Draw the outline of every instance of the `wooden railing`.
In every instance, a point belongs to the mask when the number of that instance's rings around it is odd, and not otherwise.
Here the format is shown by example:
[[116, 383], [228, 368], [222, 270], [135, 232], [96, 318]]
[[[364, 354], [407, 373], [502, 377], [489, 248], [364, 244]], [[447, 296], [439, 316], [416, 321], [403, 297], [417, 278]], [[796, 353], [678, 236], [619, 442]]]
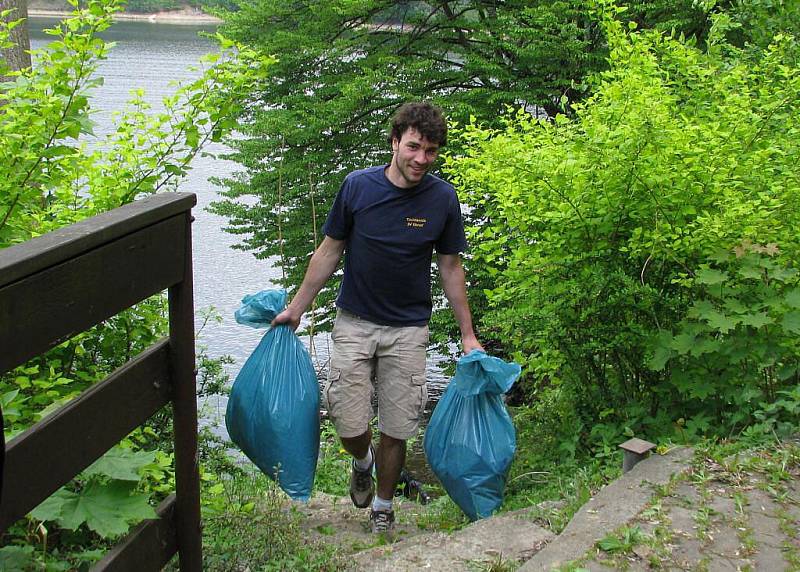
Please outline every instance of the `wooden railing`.
[[160, 518], [143, 522], [95, 566], [95, 570], [160, 570], [178, 551], [181, 570], [202, 570], [198, 468], [191, 243], [191, 209], [196, 203], [195, 194], [169, 193], [152, 196], [0, 252], [0, 375], [157, 292], [169, 289], [169, 337], [154, 345], [81, 395], [6, 444], [0, 504], [0, 534], [171, 401], [174, 413], [176, 491], [156, 509]]

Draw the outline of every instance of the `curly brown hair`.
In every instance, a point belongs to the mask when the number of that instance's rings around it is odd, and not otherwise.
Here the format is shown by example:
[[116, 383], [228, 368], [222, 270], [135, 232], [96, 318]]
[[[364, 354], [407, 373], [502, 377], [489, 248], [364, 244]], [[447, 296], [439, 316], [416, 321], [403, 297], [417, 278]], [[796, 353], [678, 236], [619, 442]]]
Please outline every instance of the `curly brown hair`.
[[414, 102], [404, 104], [396, 111], [392, 119], [388, 139], [390, 145], [394, 139], [400, 140], [407, 129], [413, 128], [431, 142], [440, 146], [445, 146], [447, 139], [447, 125], [441, 109], [428, 102]]

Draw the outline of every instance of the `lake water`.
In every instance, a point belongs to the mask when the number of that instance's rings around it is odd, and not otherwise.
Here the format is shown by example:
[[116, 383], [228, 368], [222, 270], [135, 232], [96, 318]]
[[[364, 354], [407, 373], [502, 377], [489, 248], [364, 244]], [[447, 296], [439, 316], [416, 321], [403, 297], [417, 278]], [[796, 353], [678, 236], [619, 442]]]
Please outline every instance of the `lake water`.
[[[218, 158], [198, 156], [192, 164], [192, 170], [178, 190], [196, 193], [198, 204], [194, 211], [193, 250], [195, 306], [198, 310], [213, 306], [222, 316], [222, 323], [210, 323], [204, 328], [199, 343], [205, 345], [210, 356], [231, 355], [236, 362], [227, 368], [233, 379], [246, 358], [256, 346], [263, 332], [239, 325], [233, 320], [233, 313], [244, 295], [273, 287], [273, 280], [281, 273], [264, 260], [257, 260], [251, 253], [231, 249], [238, 239], [224, 231], [226, 219], [207, 212], [205, 207], [215, 200], [219, 189], [209, 182], [210, 177], [225, 177], [237, 171], [237, 164]], [[116, 44], [99, 67], [98, 74], [104, 78], [104, 84], [93, 92], [91, 100], [96, 123], [95, 134], [102, 135], [112, 130], [112, 112], [123, 109], [132, 89], [141, 88], [156, 112], [160, 107], [161, 98], [174, 92], [173, 82], [197, 77], [198, 72], [193, 70], [202, 55], [216, 49], [213, 42], [200, 36], [201, 32], [214, 32], [214, 25], [181, 25], [136, 22], [116, 22], [102, 37]], [[32, 48], [40, 48], [53, 38], [41, 30], [56, 25], [57, 19], [33, 18], [29, 21]], [[434, 401], [440, 395], [445, 383], [432, 355], [428, 365], [429, 392]], [[207, 403], [206, 418], [224, 415], [225, 399], [221, 398], [216, 403]], [[329, 341], [323, 336], [316, 338], [315, 346], [320, 364], [326, 360]], [[225, 146], [217, 144], [205, 149], [214, 154], [225, 153]], [[199, 313], [196, 321], [199, 328], [202, 320]]]

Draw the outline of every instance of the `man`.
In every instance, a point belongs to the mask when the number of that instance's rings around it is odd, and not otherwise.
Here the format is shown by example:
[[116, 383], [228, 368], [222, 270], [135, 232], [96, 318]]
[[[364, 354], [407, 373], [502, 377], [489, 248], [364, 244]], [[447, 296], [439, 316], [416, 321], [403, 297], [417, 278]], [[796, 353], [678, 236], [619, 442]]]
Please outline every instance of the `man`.
[[[404, 104], [394, 116], [389, 137], [393, 153], [391, 164], [349, 173], [336, 198], [323, 229], [326, 236], [313, 255], [302, 284], [287, 309], [276, 317], [273, 324], [286, 323], [297, 329], [301, 317], [345, 254], [344, 274], [337, 302], [338, 312], [332, 335], [334, 344], [327, 389], [329, 412], [344, 448], [353, 456], [350, 495], [356, 507], [364, 508], [372, 505], [370, 520], [374, 533], [391, 533], [394, 526], [393, 495], [405, 459], [406, 440], [416, 434], [427, 398], [425, 371], [428, 324], [431, 315], [430, 264], [434, 247], [443, 288], [460, 328], [464, 353], [482, 348], [475, 335], [466, 294], [464, 273], [459, 253], [467, 248], [459, 204], [453, 187], [428, 172], [446, 141], [446, 123], [439, 109], [427, 103]], [[373, 372], [377, 379], [380, 442], [374, 451], [369, 423], [372, 417], [371, 394]], [[377, 496], [371, 473], [376, 462]]]

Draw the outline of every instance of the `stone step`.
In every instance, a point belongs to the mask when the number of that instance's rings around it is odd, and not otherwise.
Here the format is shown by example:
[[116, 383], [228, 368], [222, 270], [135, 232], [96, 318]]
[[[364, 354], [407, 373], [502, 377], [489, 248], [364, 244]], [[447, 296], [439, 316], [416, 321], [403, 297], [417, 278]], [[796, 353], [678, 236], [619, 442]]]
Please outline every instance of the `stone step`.
[[492, 565], [514, 561], [519, 562], [526, 560], [555, 538], [553, 533], [533, 523], [528, 516], [529, 508], [477, 521], [454, 533], [436, 533], [407, 538], [389, 545], [374, 548], [355, 555], [352, 570], [363, 572], [408, 572], [420, 570], [455, 572], [466, 572], [485, 568]]
[[[295, 503], [293, 510], [303, 515], [302, 527], [309, 539], [326, 544], [332, 544], [344, 548], [346, 552], [357, 552], [373, 546], [377, 540], [368, 527], [369, 510], [356, 508], [348, 497], [339, 497], [317, 492], [307, 504]], [[418, 528], [414, 523], [416, 514], [425, 509], [412, 501], [402, 501], [394, 503], [397, 519], [397, 539], [403, 539], [433, 534]]]
[[550, 571], [581, 557], [606, 535], [634, 519], [646, 506], [653, 494], [653, 486], [667, 484], [673, 475], [689, 470], [693, 450], [689, 448], [674, 449], [667, 455], [654, 455], [636, 465], [633, 469], [605, 487], [576, 513], [561, 534], [531, 558], [520, 568], [518, 572], [531, 572]]

